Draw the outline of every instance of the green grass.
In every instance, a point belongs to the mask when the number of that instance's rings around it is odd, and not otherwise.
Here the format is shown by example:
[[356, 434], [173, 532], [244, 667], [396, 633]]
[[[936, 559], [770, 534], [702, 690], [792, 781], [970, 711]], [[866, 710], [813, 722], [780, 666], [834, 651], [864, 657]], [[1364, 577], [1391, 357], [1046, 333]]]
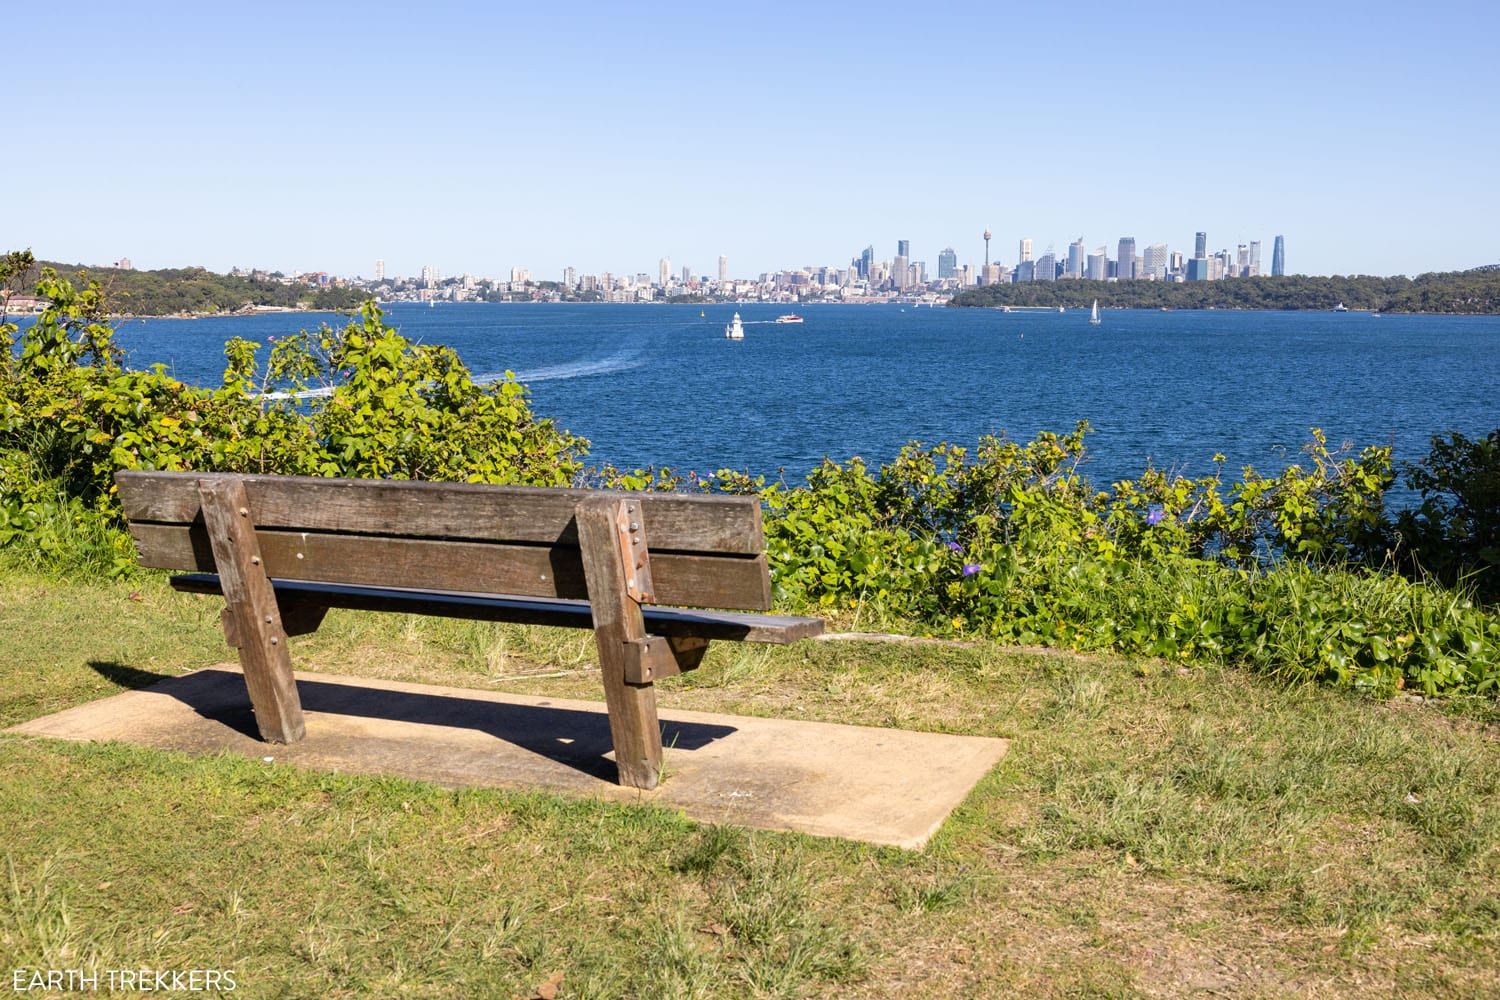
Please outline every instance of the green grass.
[[[1011, 752], [921, 854], [792, 835], [697, 825], [670, 811], [496, 791], [449, 791], [411, 782], [312, 773], [245, 760], [0, 736], [0, 976], [13, 967], [235, 968], [239, 996], [523, 996], [560, 971], [562, 997], [1360, 995], [1490, 996], [1500, 992], [1500, 741], [1493, 702], [1379, 702], [1320, 687], [1293, 687], [1233, 670], [998, 648], [806, 642], [784, 650], [717, 643], [700, 671], [660, 686], [668, 706], [1002, 736], [1014, 740]], [[214, 600], [173, 595], [154, 577], [127, 584], [60, 582], [12, 568], [0, 572], [0, 725], [10, 724], [226, 658]], [[598, 699], [588, 634], [335, 612], [323, 630], [293, 648], [299, 668]]]

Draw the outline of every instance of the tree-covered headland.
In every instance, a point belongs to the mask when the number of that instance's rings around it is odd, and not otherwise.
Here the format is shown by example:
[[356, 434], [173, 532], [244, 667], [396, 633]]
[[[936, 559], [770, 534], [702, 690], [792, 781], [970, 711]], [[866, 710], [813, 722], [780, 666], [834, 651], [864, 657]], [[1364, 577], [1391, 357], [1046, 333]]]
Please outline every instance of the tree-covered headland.
[[232, 313], [262, 307], [335, 311], [356, 309], [369, 295], [361, 289], [344, 286], [321, 287], [299, 282], [286, 282], [273, 275], [261, 277], [219, 274], [200, 267], [154, 270], [87, 267], [83, 265], [41, 261], [12, 276], [4, 288], [18, 292], [28, 290], [36, 281], [42, 268], [50, 268], [60, 278], [80, 288], [96, 281], [104, 292], [112, 314], [139, 316], [194, 316]]
[[1138, 280], [1119, 282], [1072, 280], [996, 284], [971, 289], [952, 298], [950, 307], [1058, 307], [1088, 309], [1096, 299], [1102, 308], [1177, 309], [1329, 310], [1341, 303], [1351, 310], [1461, 314], [1500, 314], [1500, 267], [1493, 266], [1465, 271], [1423, 274], [1416, 277], [1332, 276], [1300, 276], [1233, 278], [1212, 281], [1172, 282]]

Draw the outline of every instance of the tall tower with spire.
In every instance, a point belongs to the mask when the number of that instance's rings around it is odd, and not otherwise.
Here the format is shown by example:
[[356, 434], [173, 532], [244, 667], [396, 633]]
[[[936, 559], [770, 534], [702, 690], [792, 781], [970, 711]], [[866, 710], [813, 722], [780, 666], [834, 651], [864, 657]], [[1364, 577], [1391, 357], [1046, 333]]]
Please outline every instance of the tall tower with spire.
[[987, 226], [983, 233], [983, 237], [985, 244], [985, 265], [987, 268], [990, 263], [990, 250], [989, 246], [992, 236], [992, 232]]

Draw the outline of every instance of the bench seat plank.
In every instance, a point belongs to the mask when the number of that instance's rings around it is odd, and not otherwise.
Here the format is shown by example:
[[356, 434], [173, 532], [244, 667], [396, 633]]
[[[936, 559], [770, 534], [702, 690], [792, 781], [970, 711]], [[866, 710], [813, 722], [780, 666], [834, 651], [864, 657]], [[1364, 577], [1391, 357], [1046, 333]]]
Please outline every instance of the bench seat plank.
[[[465, 592], [414, 590], [272, 579], [277, 599], [285, 606], [300, 604], [356, 610], [436, 615], [473, 620], [578, 628], [593, 628], [592, 613], [588, 601], [535, 598]], [[642, 607], [647, 631], [654, 635], [784, 644], [819, 635], [824, 631], [823, 619], [653, 606]], [[181, 592], [216, 595], [222, 592], [215, 574], [187, 574], [171, 577], [171, 586]]]
[[[236, 475], [245, 487], [257, 528], [480, 541], [578, 545], [574, 509], [586, 497], [604, 495], [642, 504], [642, 522], [655, 550], [755, 556], [763, 551], [762, 517], [756, 497], [605, 491], [413, 481]], [[199, 519], [198, 480], [220, 478], [223, 474], [124, 470], [115, 476], [123, 509], [129, 523], [187, 524]]]
[[[588, 597], [579, 548], [566, 546], [524, 545], [353, 535], [257, 528], [256, 535], [267, 573], [278, 580], [307, 580], [370, 586], [399, 581], [407, 589], [497, 593], [522, 596], [575, 599]], [[771, 595], [765, 555], [709, 555], [651, 551], [651, 562], [656, 597], [662, 604], [769, 610]], [[129, 524], [143, 567], [211, 572], [217, 568], [207, 534], [201, 525]]]

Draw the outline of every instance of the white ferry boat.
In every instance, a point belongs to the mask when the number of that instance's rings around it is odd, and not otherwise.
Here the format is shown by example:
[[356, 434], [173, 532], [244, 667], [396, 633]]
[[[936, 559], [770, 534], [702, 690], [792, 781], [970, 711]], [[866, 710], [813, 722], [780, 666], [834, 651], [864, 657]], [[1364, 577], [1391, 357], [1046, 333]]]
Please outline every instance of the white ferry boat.
[[775, 324], [800, 324], [804, 322], [804, 318], [796, 314], [785, 314], [777, 317]]
[[744, 340], [744, 331], [740, 315], [737, 311], [733, 316], [732, 321], [725, 327], [725, 338], [733, 340]]

